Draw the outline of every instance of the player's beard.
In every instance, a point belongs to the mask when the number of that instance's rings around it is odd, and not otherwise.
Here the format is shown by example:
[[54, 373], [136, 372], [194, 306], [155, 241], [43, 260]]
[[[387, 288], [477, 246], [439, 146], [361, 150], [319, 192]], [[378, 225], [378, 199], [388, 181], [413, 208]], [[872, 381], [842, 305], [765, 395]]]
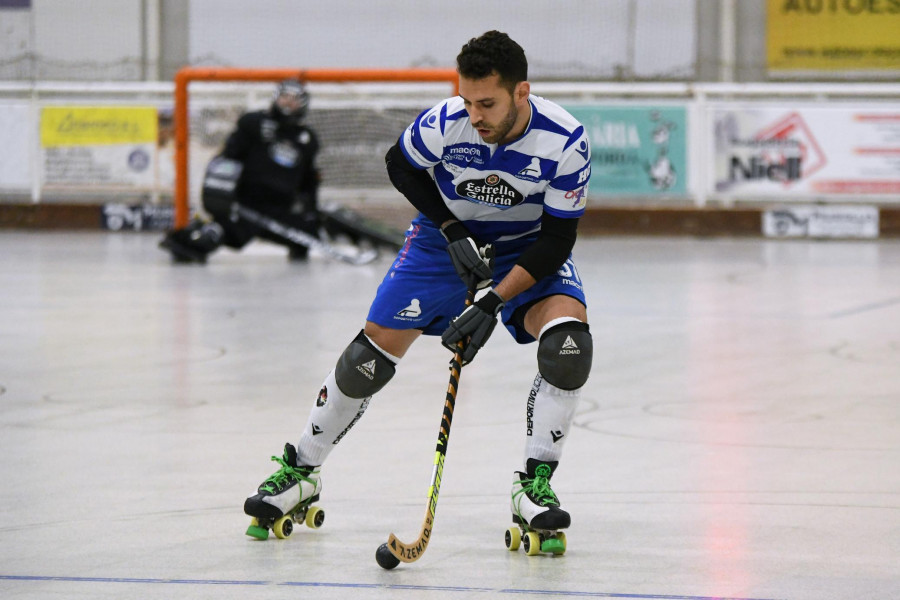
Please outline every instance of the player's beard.
[[[518, 111], [516, 105], [512, 103], [509, 111], [504, 119], [494, 127], [488, 126], [487, 128], [492, 132], [487, 136], [481, 137], [486, 143], [493, 144], [499, 143], [505, 139], [514, 126], [518, 117]], [[477, 129], [484, 128], [486, 123], [482, 122], [472, 125]]]

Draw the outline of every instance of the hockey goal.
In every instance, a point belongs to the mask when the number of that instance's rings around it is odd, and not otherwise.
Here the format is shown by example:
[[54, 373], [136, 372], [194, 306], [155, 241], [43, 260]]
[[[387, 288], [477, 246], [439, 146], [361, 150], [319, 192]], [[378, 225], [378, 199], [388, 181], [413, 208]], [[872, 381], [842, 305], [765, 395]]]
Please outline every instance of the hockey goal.
[[221, 148], [242, 112], [266, 108], [270, 105], [275, 82], [295, 77], [307, 83], [312, 98], [307, 121], [318, 133], [322, 147], [317, 161], [322, 174], [321, 201], [360, 202], [377, 205], [379, 201], [396, 196], [385, 173], [383, 156], [405, 127], [422, 111], [457, 92], [457, 73], [452, 69], [280, 69], [215, 68], [188, 67], [180, 70], [175, 76], [174, 137], [174, 187], [175, 227], [187, 225], [193, 210], [199, 208], [200, 183], [206, 164]]

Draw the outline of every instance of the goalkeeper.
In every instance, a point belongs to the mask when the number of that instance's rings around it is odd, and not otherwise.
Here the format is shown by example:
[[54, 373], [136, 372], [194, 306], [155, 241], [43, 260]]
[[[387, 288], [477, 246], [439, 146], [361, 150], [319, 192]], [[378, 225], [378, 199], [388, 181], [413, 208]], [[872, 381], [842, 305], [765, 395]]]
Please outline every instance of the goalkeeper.
[[176, 262], [205, 262], [208, 255], [223, 245], [239, 250], [257, 236], [287, 246], [291, 260], [302, 260], [307, 257], [308, 249], [239, 218], [232, 209], [236, 201], [287, 226], [318, 237], [320, 218], [317, 202], [317, 195], [320, 176], [315, 164], [319, 148], [317, 134], [303, 121], [309, 107], [309, 95], [304, 85], [296, 80], [285, 80], [278, 85], [271, 106], [266, 110], [245, 113], [238, 120], [236, 129], [229, 135], [222, 153], [211, 162], [204, 182], [202, 199], [204, 208], [213, 220], [195, 219], [185, 227], [169, 232], [159, 246], [169, 251]]

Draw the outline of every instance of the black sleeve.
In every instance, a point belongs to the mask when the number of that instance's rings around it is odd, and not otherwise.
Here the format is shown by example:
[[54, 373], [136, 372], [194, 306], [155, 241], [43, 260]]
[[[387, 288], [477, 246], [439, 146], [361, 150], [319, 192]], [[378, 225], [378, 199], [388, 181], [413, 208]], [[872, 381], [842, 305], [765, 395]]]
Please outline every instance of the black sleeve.
[[318, 211], [318, 190], [322, 176], [316, 166], [316, 160], [319, 150], [319, 143], [318, 138], [314, 131], [307, 127], [303, 128], [310, 136], [310, 141], [306, 146], [303, 159], [302, 171], [297, 190], [299, 198], [303, 203], [305, 212], [314, 212]]
[[258, 119], [254, 113], [248, 113], [241, 116], [238, 121], [236, 129], [231, 133], [226, 141], [222, 155], [228, 158], [241, 161], [245, 160], [253, 143], [254, 137], [258, 134], [259, 126]]
[[541, 219], [541, 230], [536, 241], [523, 252], [516, 263], [523, 268], [537, 281], [557, 271], [567, 260], [574, 246], [576, 240], [578, 219], [556, 217], [544, 212]]
[[436, 227], [449, 220], [456, 220], [455, 216], [446, 206], [434, 182], [426, 170], [417, 168], [407, 160], [397, 142], [387, 153], [385, 157], [386, 168], [390, 179], [395, 188], [402, 193], [412, 205], [434, 223]]

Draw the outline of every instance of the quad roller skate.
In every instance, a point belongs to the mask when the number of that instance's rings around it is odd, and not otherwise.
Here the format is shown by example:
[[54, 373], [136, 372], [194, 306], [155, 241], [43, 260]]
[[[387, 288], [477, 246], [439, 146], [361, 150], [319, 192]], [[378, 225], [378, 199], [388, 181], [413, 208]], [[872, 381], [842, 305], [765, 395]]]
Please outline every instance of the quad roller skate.
[[511, 507], [514, 526], [507, 529], [505, 539], [506, 547], [511, 551], [517, 551], [520, 544], [527, 555], [532, 556], [542, 553], [561, 555], [566, 551], [566, 535], [561, 530], [569, 527], [571, 522], [570, 515], [559, 506], [559, 500], [548, 483], [559, 462], [541, 461], [527, 459], [526, 472], [515, 472], [512, 490]]
[[322, 526], [325, 516], [324, 510], [312, 504], [319, 499], [322, 486], [317, 467], [297, 466], [296, 449], [290, 444], [286, 444], [283, 457], [272, 456], [272, 460], [280, 464], [281, 468], [260, 485], [257, 493], [246, 500], [244, 506], [244, 512], [253, 518], [246, 532], [247, 535], [262, 540], [268, 539], [270, 529], [278, 539], [288, 538], [292, 533], [295, 522], [304, 522], [308, 527], [316, 529]]

